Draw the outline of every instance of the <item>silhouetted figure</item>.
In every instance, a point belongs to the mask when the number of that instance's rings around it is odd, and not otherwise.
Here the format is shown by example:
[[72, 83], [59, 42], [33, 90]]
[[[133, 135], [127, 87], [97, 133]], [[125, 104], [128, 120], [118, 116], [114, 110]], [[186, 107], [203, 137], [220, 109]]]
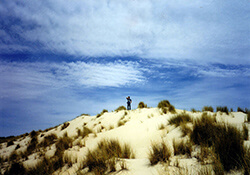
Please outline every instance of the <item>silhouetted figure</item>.
[[131, 110], [131, 106], [132, 100], [131, 101], [130, 96], [129, 96], [125, 98], [127, 99], [127, 110]]

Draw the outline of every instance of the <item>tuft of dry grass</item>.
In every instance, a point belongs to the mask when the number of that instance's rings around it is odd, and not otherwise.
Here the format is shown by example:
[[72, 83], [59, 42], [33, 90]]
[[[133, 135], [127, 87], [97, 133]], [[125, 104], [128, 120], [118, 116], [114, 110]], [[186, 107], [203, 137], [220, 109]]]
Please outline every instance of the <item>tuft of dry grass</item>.
[[172, 113], [176, 113], [175, 107], [171, 104], [170, 103], [168, 100], [164, 100], [160, 102], [159, 102], [157, 107], [162, 110], [162, 111], [165, 115], [168, 111]]
[[180, 127], [183, 134], [182, 137], [187, 136], [185, 135], [190, 135], [192, 133], [192, 129], [188, 126], [187, 125], [186, 123], [182, 123], [181, 122]]
[[96, 118], [102, 117], [101, 116], [105, 113], [109, 111], [105, 109], [104, 109], [103, 110], [101, 113], [97, 114]]
[[192, 150], [192, 146], [191, 142], [184, 142], [182, 139], [182, 141], [177, 143], [174, 139], [173, 141], [174, 155], [181, 155], [179, 154], [184, 155], [188, 155], [186, 156], [191, 157]]
[[192, 133], [190, 137], [193, 142], [199, 145], [204, 146], [212, 147], [215, 154], [216, 155], [218, 156], [215, 160], [219, 161], [222, 165], [224, 170], [228, 171], [232, 169], [238, 169], [242, 168], [242, 163], [244, 159], [245, 155], [243, 143], [244, 141], [242, 133], [235, 127], [231, 126], [227, 124], [220, 124], [216, 123], [214, 119], [209, 116], [204, 114], [201, 119], [197, 120], [194, 124], [194, 128]]
[[207, 112], [205, 111], [214, 112], [214, 110], [212, 106], [205, 106], [202, 108], [202, 112]]
[[85, 136], [89, 136], [87, 135], [94, 132], [93, 131], [87, 127], [85, 126], [83, 126], [83, 130], [82, 130], [78, 128], [77, 132], [78, 134], [78, 136], [82, 136], [82, 138], [87, 137]]
[[171, 152], [167, 145], [162, 141], [160, 144], [152, 143], [151, 145], [151, 149], [149, 154], [149, 158], [151, 165], [154, 165], [158, 163], [159, 162], [167, 162], [169, 159], [171, 155]]
[[53, 134], [51, 134], [49, 135], [44, 137], [44, 140], [38, 145], [45, 148], [46, 147], [53, 144], [57, 141], [57, 135]]
[[138, 107], [138, 108], [142, 109], [143, 108], [147, 108], [147, 104], [146, 104], [143, 102], [139, 102]]
[[118, 127], [125, 125], [126, 121], [127, 120], [119, 120], [117, 124]]
[[169, 124], [172, 125], [174, 124], [176, 127], [179, 126], [184, 123], [191, 122], [192, 122], [192, 118], [186, 113], [180, 113], [182, 114], [178, 114], [174, 116], [169, 119]]
[[103, 174], [106, 172], [112, 172], [116, 171], [115, 167], [117, 159], [118, 158], [134, 158], [134, 154], [130, 146], [126, 144], [125, 145], [121, 145], [118, 140], [103, 140], [98, 143], [98, 147], [94, 150], [92, 151], [88, 151], [85, 162], [83, 167], [88, 167], [88, 168], [90, 172], [94, 172], [96, 174]]
[[248, 140], [248, 128], [245, 123], [244, 125], [243, 123], [243, 138], [244, 140]]
[[69, 122], [66, 122], [62, 125], [61, 130], [67, 129], [66, 128], [71, 124]]
[[161, 130], [165, 129], [165, 126], [162, 122], [158, 127], [159, 130]]
[[126, 110], [126, 107], [124, 106], [120, 106], [114, 111], [118, 112], [124, 110]]
[[228, 110], [227, 106], [222, 106], [224, 107], [219, 106], [217, 108], [216, 106], [216, 111], [219, 112], [224, 112], [228, 115], [229, 114], [229, 110]]
[[14, 145], [14, 144], [13, 140], [11, 140], [7, 142], [7, 147]]

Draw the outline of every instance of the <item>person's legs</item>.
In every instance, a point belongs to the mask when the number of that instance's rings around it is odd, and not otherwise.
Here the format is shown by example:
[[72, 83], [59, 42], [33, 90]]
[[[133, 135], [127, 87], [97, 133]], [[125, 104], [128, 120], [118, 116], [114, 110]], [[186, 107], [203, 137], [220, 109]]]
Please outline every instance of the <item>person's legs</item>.
[[129, 104], [127, 107], [127, 110], [131, 110], [131, 106]]

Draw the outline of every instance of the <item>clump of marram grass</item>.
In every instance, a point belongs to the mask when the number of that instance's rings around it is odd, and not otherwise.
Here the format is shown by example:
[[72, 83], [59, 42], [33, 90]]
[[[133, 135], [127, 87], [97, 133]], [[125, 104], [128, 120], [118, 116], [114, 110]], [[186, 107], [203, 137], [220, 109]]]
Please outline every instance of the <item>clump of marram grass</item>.
[[110, 158], [112, 157], [123, 158], [134, 158], [134, 154], [131, 148], [128, 144], [121, 145], [119, 141], [117, 140], [103, 140], [98, 143], [98, 148], [101, 149], [104, 154]]
[[196, 112], [198, 111], [194, 108], [191, 108], [191, 112], [195, 113]]
[[85, 126], [83, 126], [83, 130], [82, 130], [78, 128], [77, 132], [78, 134], [78, 136], [82, 136], [82, 138], [87, 137], [85, 136], [89, 136], [87, 135], [94, 132], [93, 131], [87, 127]]
[[174, 155], [188, 155], [186, 156], [191, 157], [192, 150], [192, 146], [191, 142], [186, 141], [185, 143], [183, 140], [179, 142], [176, 142], [175, 138], [173, 141]]
[[243, 137], [241, 132], [235, 127], [231, 126], [227, 124], [220, 124], [216, 123], [214, 119], [210, 118], [212, 117], [205, 114], [201, 117], [202, 118], [195, 121], [193, 131], [190, 137], [193, 142], [199, 145], [203, 146], [212, 147], [214, 152], [218, 157], [216, 160], [220, 161], [223, 166], [224, 171], [228, 171], [232, 169], [238, 169], [242, 168], [241, 163], [243, 162], [244, 154]]
[[114, 111], [118, 112], [124, 110], [126, 110], [126, 107], [124, 106], [120, 106]]
[[89, 172], [93, 172], [96, 174], [105, 174], [105, 172], [111, 172], [116, 171], [115, 166], [118, 157], [119, 158], [134, 158], [134, 154], [130, 146], [126, 144], [122, 146], [118, 140], [103, 140], [98, 143], [98, 145], [96, 149], [92, 151], [88, 151], [85, 162], [83, 167], [88, 167]]
[[180, 113], [182, 114], [178, 114], [174, 116], [169, 119], [169, 124], [172, 125], [179, 126], [184, 123], [191, 122], [192, 122], [192, 118], [186, 113]]
[[13, 162], [4, 174], [5, 175], [23, 175], [27, 173], [27, 172], [22, 163], [20, 163], [14, 162], [14, 164]]
[[237, 110], [237, 112], [241, 112], [245, 113], [245, 112], [242, 108], [238, 107]]
[[147, 104], [146, 104], [143, 102], [139, 102], [138, 107], [138, 108], [142, 109], [143, 108], [147, 108]]
[[227, 106], [222, 106], [224, 107], [219, 106], [217, 108], [216, 106], [216, 111], [219, 112], [225, 112], [228, 116], [229, 112]]
[[248, 111], [247, 116], [247, 122], [250, 122], [250, 111]]
[[171, 152], [167, 145], [162, 141], [160, 144], [154, 143], [151, 144], [151, 149], [149, 153], [149, 158], [151, 165], [154, 165], [158, 163], [159, 162], [168, 162], [169, 159], [171, 155]]
[[250, 147], [249, 146], [247, 147], [248, 146], [244, 147], [244, 155], [242, 163], [244, 171], [245, 171], [244, 174], [247, 175], [245, 174], [249, 175], [250, 173]]
[[165, 129], [165, 126], [162, 122], [158, 127], [159, 130], [161, 130]]
[[57, 142], [56, 143], [56, 150], [55, 154], [54, 159], [53, 169], [56, 170], [64, 166], [65, 164], [65, 160], [64, 162], [63, 157], [64, 151], [72, 147], [72, 144], [73, 140], [69, 137], [68, 136], [66, 132], [63, 137], [59, 138]]
[[13, 140], [11, 140], [7, 142], [7, 147], [14, 145], [14, 144]]
[[70, 124], [69, 122], [66, 122], [62, 125], [61, 130], [61, 131], [67, 128]]
[[72, 146], [72, 144], [73, 140], [69, 137], [68, 136], [66, 132], [63, 137], [59, 138], [57, 142], [56, 143], [56, 147], [57, 149], [55, 155], [57, 155], [60, 151], [60, 153], [63, 152], [69, 148], [73, 147]]
[[101, 113], [97, 114], [96, 118], [97, 116], [97, 118], [101, 117], [104, 113], [108, 112], [108, 110], [104, 109], [103, 110]]
[[248, 140], [248, 128], [245, 123], [244, 125], [243, 123], [243, 138], [244, 140]]
[[9, 159], [9, 161], [17, 161], [19, 158], [19, 156], [15, 150], [10, 154]]
[[38, 132], [33, 130], [34, 131], [31, 131], [29, 135], [30, 135], [31, 138], [33, 138], [37, 136], [38, 134]]
[[163, 100], [159, 102], [157, 107], [161, 109], [166, 108], [164, 107], [169, 107], [171, 105], [169, 101], [167, 100]]
[[181, 123], [180, 126], [180, 128], [183, 134], [182, 137], [187, 136], [185, 135], [190, 135], [192, 133], [192, 129], [185, 123]]
[[52, 133], [52, 134], [49, 135], [44, 137], [44, 140], [38, 145], [45, 148], [46, 147], [53, 144], [57, 141], [57, 135], [56, 135]]
[[125, 124], [124, 120], [119, 120], [117, 124], [118, 127], [125, 125]]
[[170, 103], [168, 100], [164, 100], [160, 102], [159, 102], [157, 107], [162, 110], [162, 111], [165, 115], [168, 111], [172, 113], [176, 113], [175, 107], [171, 104]]
[[215, 111], [214, 110], [212, 106], [205, 106], [202, 108], [202, 112], [207, 112], [205, 111], [211, 112]]
[[36, 148], [37, 148], [38, 142], [37, 136], [36, 136], [32, 138], [25, 152], [24, 153], [25, 158], [26, 157], [34, 152], [35, 152]]

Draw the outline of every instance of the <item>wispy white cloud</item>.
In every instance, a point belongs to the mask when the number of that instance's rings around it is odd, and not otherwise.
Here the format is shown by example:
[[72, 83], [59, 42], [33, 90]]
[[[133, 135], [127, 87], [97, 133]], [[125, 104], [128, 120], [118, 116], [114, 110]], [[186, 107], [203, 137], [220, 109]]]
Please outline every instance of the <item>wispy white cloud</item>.
[[110, 63], [92, 63], [94, 62], [87, 63], [83, 62], [57, 63], [27, 62], [8, 62], [0, 61], [0, 71], [1, 75], [0, 80], [1, 98], [10, 96], [18, 98], [33, 98], [46, 93], [52, 90], [65, 88], [72, 87], [81, 87], [88, 88], [92, 87], [96, 88], [111, 87], [120, 87], [126, 85], [130, 86], [131, 84], [133, 85], [145, 82], [146, 78], [144, 77], [143, 72], [138, 63], [134, 62], [122, 62], [122, 61]]
[[[85, 56], [125, 56], [134, 55], [145, 58], [163, 58], [186, 59], [191, 59], [208, 62], [249, 63], [248, 39], [249, 30], [248, 2], [244, 0], [239, 2], [235, 1], [225, 2], [211, 1], [191, 1], [187, 3], [183, 1], [154, 1], [148, 0], [142, 1], [138, 0], [132, 1], [78, 1], [57, 0], [53, 1], [4, 1], [0, 6], [3, 11], [0, 16], [4, 16], [4, 20], [10, 21], [14, 18], [18, 22], [3, 22], [12, 33], [7, 36], [0, 35], [1, 38], [10, 37], [13, 41], [8, 44], [5, 43], [1, 52], [12, 51], [14, 43], [19, 43], [19, 49], [28, 50], [41, 50]], [[24, 40], [25, 43], [15, 39], [11, 34], [14, 34]], [[35, 44], [31, 46], [30, 43], [37, 43], [39, 46]]]

